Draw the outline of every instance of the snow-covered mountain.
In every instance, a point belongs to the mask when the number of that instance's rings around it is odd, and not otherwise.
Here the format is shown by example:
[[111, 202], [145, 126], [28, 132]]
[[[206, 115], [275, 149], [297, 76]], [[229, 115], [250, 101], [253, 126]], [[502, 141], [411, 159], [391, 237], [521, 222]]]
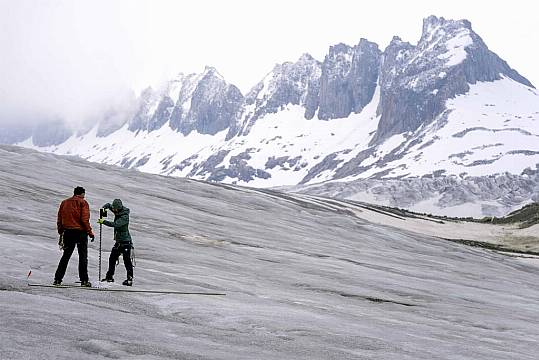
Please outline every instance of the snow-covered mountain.
[[208, 67], [200, 74], [179, 75], [160, 89], [148, 89], [142, 93], [133, 116], [127, 117], [123, 126], [105, 127], [102, 122], [83, 134], [79, 132], [69, 137], [62, 130], [49, 130], [53, 136], [47, 141], [43, 140], [44, 133], [40, 131], [17, 144], [55, 153], [78, 155], [89, 160], [119, 165], [147, 172], [263, 187], [368, 179], [388, 179], [448, 176], [485, 176], [507, 172], [518, 175], [539, 164], [539, 95], [532, 84], [491, 51], [466, 20], [451, 20], [430, 16], [424, 20], [421, 38], [415, 46], [396, 37], [382, 52], [376, 44], [362, 38], [356, 46], [341, 44], [331, 46], [324, 60], [320, 61], [305, 53], [298, 61], [278, 64], [245, 96], [233, 85], [226, 82], [216, 69]]

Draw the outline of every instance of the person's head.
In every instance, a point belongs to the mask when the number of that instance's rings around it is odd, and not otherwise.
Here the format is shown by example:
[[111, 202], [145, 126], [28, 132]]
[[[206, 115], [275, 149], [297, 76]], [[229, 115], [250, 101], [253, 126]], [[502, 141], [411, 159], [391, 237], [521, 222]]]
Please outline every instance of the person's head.
[[85, 189], [83, 187], [79, 186], [78, 186], [74, 188], [74, 195], [78, 195], [84, 197], [85, 195]]
[[123, 209], [123, 205], [121, 199], [114, 199], [112, 203], [112, 210], [115, 214], [116, 213]]

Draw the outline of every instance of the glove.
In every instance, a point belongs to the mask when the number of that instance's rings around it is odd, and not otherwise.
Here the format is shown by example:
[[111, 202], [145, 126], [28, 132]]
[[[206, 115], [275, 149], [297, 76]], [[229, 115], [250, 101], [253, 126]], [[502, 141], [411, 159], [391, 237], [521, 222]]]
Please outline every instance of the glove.
[[90, 242], [93, 242], [95, 239], [95, 235], [91, 234], [93, 235], [88, 236], [90, 237]]
[[62, 252], [64, 249], [63, 233], [61, 234], [60, 234], [58, 243], [59, 247], [59, 248]]
[[98, 225], [99, 224], [103, 224], [104, 223], [104, 219], [100, 218], [97, 220]]

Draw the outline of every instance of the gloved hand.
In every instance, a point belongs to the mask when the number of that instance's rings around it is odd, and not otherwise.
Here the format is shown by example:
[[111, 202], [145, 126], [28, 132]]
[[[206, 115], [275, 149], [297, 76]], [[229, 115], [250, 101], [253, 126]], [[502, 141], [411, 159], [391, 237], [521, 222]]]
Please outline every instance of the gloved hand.
[[97, 220], [98, 225], [99, 224], [103, 224], [104, 223], [104, 219], [100, 218]]
[[62, 252], [64, 249], [63, 233], [61, 234], [60, 234], [58, 243], [59, 247], [59, 248]]
[[95, 238], [95, 234], [94, 236], [93, 234], [89, 236], [90, 238], [90, 242], [94, 242]]

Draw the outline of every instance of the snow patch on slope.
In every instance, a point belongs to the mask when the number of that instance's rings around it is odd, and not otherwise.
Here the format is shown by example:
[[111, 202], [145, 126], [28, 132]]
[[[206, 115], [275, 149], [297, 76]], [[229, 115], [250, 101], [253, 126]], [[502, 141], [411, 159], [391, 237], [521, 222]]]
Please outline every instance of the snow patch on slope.
[[[281, 157], [298, 158], [298, 166], [291, 167], [279, 166], [272, 169], [266, 169], [272, 176], [268, 179], [258, 178], [248, 182], [239, 181], [238, 184], [260, 187], [267, 187], [298, 184], [307, 174], [310, 168], [322, 160], [327, 154], [338, 153], [336, 158], [343, 163], [351, 159], [367, 147], [378, 125], [379, 118], [376, 113], [379, 97], [379, 88], [377, 88], [371, 102], [358, 114], [352, 114], [347, 118], [324, 121], [313, 119], [307, 121], [304, 117], [304, 108], [300, 106], [290, 105], [284, 110], [277, 113], [267, 115], [256, 122], [248, 136], [235, 138], [230, 141], [225, 148], [231, 150], [224, 162], [231, 157], [239, 154], [249, 149], [257, 149], [250, 154], [249, 165], [259, 169], [265, 169], [268, 159]], [[337, 168], [317, 178], [317, 182], [331, 179]]]
[[126, 124], [123, 128], [104, 138], [96, 136], [97, 127], [83, 136], [73, 136], [61, 145], [43, 148], [35, 146], [30, 139], [18, 145], [42, 151], [65, 155], [77, 155], [89, 161], [100, 162], [127, 167], [131, 167], [141, 161], [136, 167], [142, 171], [152, 173], [162, 173], [166, 170], [164, 166], [164, 160], [168, 160], [172, 163], [175, 161], [179, 162], [185, 158], [204, 151], [224, 142], [226, 131], [213, 135], [206, 135], [193, 131], [187, 136], [173, 130], [168, 125], [151, 132], [143, 131], [136, 133], [129, 131]]
[[473, 39], [472, 39], [468, 30], [463, 30], [456, 36], [448, 40], [445, 44], [447, 51], [437, 57], [440, 59], [446, 60], [445, 65], [447, 67], [451, 67], [457, 65], [466, 59], [467, 55], [465, 48], [473, 44]]
[[[376, 166], [351, 179], [366, 178], [385, 170], [392, 170], [384, 177], [421, 176], [440, 171], [445, 175], [459, 175], [464, 173], [471, 176], [482, 176], [499, 173], [501, 169], [514, 174], [519, 174], [531, 164], [539, 163], [539, 96], [528, 87], [508, 78], [504, 78], [494, 82], [479, 82], [470, 86], [469, 92], [446, 101], [447, 110], [431, 123], [418, 129], [405, 143], [399, 144], [395, 137], [388, 139], [379, 149], [399, 149], [404, 155], [397, 160]], [[371, 165], [376, 158], [369, 158], [360, 165]]]

